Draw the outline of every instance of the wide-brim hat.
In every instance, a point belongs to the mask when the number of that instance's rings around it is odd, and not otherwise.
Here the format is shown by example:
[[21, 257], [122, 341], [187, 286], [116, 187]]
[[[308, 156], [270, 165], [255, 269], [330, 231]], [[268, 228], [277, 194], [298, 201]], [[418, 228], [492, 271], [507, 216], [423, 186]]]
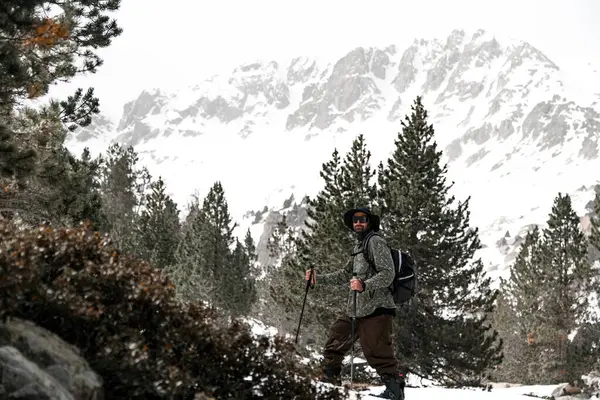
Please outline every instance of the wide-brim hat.
[[348, 210], [344, 213], [343, 218], [344, 223], [349, 229], [353, 231], [353, 215], [358, 212], [362, 212], [368, 215], [369, 221], [369, 228], [375, 232], [379, 231], [380, 225], [380, 217], [377, 215], [372, 213], [369, 208], [365, 207], [361, 208], [356, 208]]

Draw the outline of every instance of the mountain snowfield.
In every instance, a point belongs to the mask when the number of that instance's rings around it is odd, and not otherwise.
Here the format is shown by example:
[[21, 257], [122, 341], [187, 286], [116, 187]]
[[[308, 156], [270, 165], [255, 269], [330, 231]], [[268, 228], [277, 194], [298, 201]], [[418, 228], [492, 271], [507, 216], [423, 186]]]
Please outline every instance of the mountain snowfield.
[[222, 181], [240, 236], [248, 228], [264, 250], [266, 213], [256, 221], [256, 213], [264, 209], [280, 212], [292, 194], [298, 203], [304, 195], [314, 195], [323, 187], [319, 172], [336, 147], [344, 155], [358, 134], [364, 133], [374, 166], [391, 155], [401, 122], [416, 96], [420, 94], [436, 131], [436, 140], [449, 167], [449, 180], [456, 182], [452, 192], [460, 201], [470, 196], [471, 224], [479, 228], [484, 248], [479, 253], [493, 278], [504, 275], [521, 237], [530, 224], [544, 224], [557, 192], [571, 193], [576, 210], [582, 217], [599, 178], [600, 76], [592, 65], [583, 66], [579, 75], [569, 75], [529, 43], [480, 30], [473, 33], [455, 29], [447, 38], [416, 39], [409, 48], [355, 48], [336, 61], [303, 57], [285, 61], [259, 61], [239, 66], [232, 71], [193, 82], [178, 90], [151, 89], [124, 105], [122, 118], [117, 123], [101, 117], [69, 138], [68, 148], [78, 153], [87, 146], [95, 153], [104, 152], [111, 141], [133, 146], [154, 176], [162, 175], [176, 202], [184, 209], [195, 191], [202, 199], [216, 180]]

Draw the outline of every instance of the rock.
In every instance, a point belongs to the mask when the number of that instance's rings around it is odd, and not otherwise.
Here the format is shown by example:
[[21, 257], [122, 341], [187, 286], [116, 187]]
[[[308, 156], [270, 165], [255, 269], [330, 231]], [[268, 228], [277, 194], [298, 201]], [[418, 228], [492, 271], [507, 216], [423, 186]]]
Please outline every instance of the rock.
[[215, 398], [207, 395], [203, 392], [201, 393], [196, 393], [194, 397], [194, 400], [216, 400]]
[[14, 399], [33, 400], [75, 400], [72, 394], [62, 386], [60, 382], [43, 370], [37, 365], [23, 356], [16, 348], [9, 346], [0, 347], [0, 364], [1, 382], [6, 398]]
[[550, 396], [556, 400], [563, 399], [561, 400], [570, 399], [588, 399], [592, 397], [586, 393], [582, 393], [582, 389], [576, 386], [568, 384], [563, 384], [556, 387], [552, 392]]
[[[44, 388], [44, 386], [38, 387], [40, 379], [45, 382], [46, 376], [52, 377], [52, 382], [57, 383], [60, 388], [56, 393], [69, 393], [69, 399], [102, 400], [104, 395], [102, 378], [94, 371], [90, 367], [76, 347], [69, 344], [51, 332], [28, 321], [17, 319], [12, 319], [0, 325], [0, 345], [5, 349], [15, 349], [22, 359], [21, 364], [29, 366], [30, 364], [36, 366], [36, 370], [29, 368], [29, 376], [38, 376], [41, 372], [45, 378], [33, 379], [28, 378], [15, 388], [9, 391], [10, 383], [5, 382], [5, 376], [3, 372], [1, 383], [8, 392], [19, 389], [19, 393], [10, 393], [17, 398], [30, 398], [28, 394]], [[58, 395], [54, 397], [34, 397], [37, 398], [64, 398]], [[10, 352], [6, 354], [14, 354]]]

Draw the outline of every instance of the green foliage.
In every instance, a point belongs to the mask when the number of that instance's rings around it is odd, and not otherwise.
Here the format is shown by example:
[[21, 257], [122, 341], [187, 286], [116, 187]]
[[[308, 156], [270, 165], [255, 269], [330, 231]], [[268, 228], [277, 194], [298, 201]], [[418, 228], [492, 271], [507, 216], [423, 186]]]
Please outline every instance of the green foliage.
[[498, 306], [494, 313], [494, 325], [503, 341], [503, 350], [504, 358], [495, 375], [498, 379], [526, 384], [532, 384], [544, 382], [543, 378], [544, 372], [539, 367], [542, 355], [536, 342], [537, 319], [543, 307], [543, 276], [541, 262], [541, 257], [543, 253], [542, 238], [538, 227], [534, 226], [532, 230], [528, 232], [524, 240], [520, 245], [518, 254], [514, 264], [511, 268], [509, 280], [501, 280], [501, 294], [497, 301]]
[[513, 266], [511, 267], [509, 279], [506, 283], [506, 291], [514, 305], [516, 313], [518, 317], [524, 333], [532, 332], [535, 329], [536, 323], [535, 319], [539, 316], [543, 306], [544, 278], [542, 260], [544, 249], [542, 246], [542, 238], [538, 227], [534, 226], [532, 230], [528, 232], [524, 240], [519, 247], [519, 252]]
[[559, 194], [555, 200], [547, 223], [548, 227], [544, 231], [544, 248], [541, 261], [544, 267], [543, 278], [547, 286], [543, 313], [545, 322], [551, 324], [564, 334], [569, 331], [571, 327], [578, 325], [589, 318], [589, 307], [588, 296], [593, 288], [592, 283], [595, 273], [587, 258], [587, 239], [580, 228], [580, 220], [573, 208], [570, 196]]
[[[19, 141], [14, 138], [15, 135], [10, 126], [8, 121], [0, 119], [0, 183], [2, 191], [0, 193], [5, 192], [9, 187], [13, 180], [22, 187], [25, 178], [33, 172], [35, 167], [35, 152], [32, 148], [24, 149], [19, 145]], [[6, 198], [0, 194], [3, 204]]]
[[235, 241], [233, 234], [235, 227], [228, 210], [228, 206], [223, 188], [220, 182], [216, 182], [209, 191], [197, 216], [197, 224], [200, 234], [200, 240], [198, 244], [200, 252], [200, 269], [204, 285], [199, 290], [208, 290], [210, 300], [217, 306], [229, 310], [229, 292], [223, 289], [228, 285], [230, 280], [242, 278], [231, 275], [229, 269], [231, 261], [231, 249]]
[[69, 193], [68, 204], [72, 204], [69, 213], [71, 217], [73, 226], [87, 220], [93, 222], [102, 220], [102, 207], [100, 191], [100, 186], [97, 178], [101, 167], [101, 158], [92, 159], [88, 149], [86, 147], [81, 155], [81, 159], [71, 158], [72, 166], [75, 178], [72, 183], [72, 190], [68, 190], [64, 193]]
[[145, 193], [150, 183], [151, 179], [149, 172], [145, 167], [139, 168], [138, 163], [138, 156], [133, 147], [124, 148], [118, 144], [113, 144], [107, 151], [100, 173], [100, 187], [103, 215], [98, 225], [100, 230], [109, 233], [120, 250], [129, 254], [136, 254], [140, 240], [137, 228], [141, 211], [144, 205]]
[[536, 343], [544, 353], [543, 362], [539, 368], [545, 372], [545, 378], [555, 382], [579, 378], [586, 370], [567, 369], [569, 344], [568, 336], [573, 329], [589, 321], [589, 306], [588, 297], [594, 287], [593, 280], [596, 275], [589, 262], [587, 255], [588, 246], [587, 239], [581, 230], [579, 218], [573, 209], [570, 197], [559, 193], [555, 200], [547, 222], [548, 226], [543, 233], [543, 252], [540, 260], [543, 267], [541, 282], [537, 285], [543, 289], [543, 308], [537, 316], [539, 322], [536, 333], [538, 337]]
[[[92, 231], [85, 225], [79, 228], [55, 229], [46, 226], [30, 229], [22, 229], [2, 220], [0, 224], [0, 318], [25, 318], [57, 334], [80, 349], [92, 368], [103, 377], [105, 398], [149, 399], [192, 399], [197, 392], [218, 398], [284, 398], [315, 399], [316, 391], [305, 370], [294, 361], [292, 346], [277, 337], [274, 341], [264, 336], [254, 340], [248, 328], [237, 322], [225, 328], [216, 326], [214, 315], [197, 303], [184, 304], [176, 300], [173, 285], [159, 270], [142, 261], [120, 254], [107, 237]], [[342, 395], [332, 390], [318, 396], [324, 399], [342, 399]]]
[[[307, 219], [305, 223], [305, 228], [294, 241], [295, 252], [292, 257], [287, 258], [277, 271], [275, 280], [278, 284], [271, 289], [272, 300], [282, 308], [288, 323], [297, 320], [305, 293], [304, 272], [307, 268], [316, 267], [323, 273], [332, 271], [340, 267], [339, 255], [344, 251], [344, 243], [340, 239], [340, 235], [343, 231], [340, 221], [341, 201], [341, 189], [339, 185], [341, 162], [338, 151], [332, 153], [332, 159], [324, 164], [320, 174], [324, 182], [324, 189], [313, 199], [307, 198]], [[311, 293], [309, 312], [305, 312], [304, 322], [304, 333], [309, 334], [322, 335], [331, 320], [333, 314], [342, 312], [344, 303], [338, 303], [342, 292], [338, 289], [316, 299], [316, 291]]]
[[271, 263], [263, 267], [265, 272], [265, 277], [257, 282], [257, 291], [261, 294], [261, 298], [257, 304], [259, 313], [263, 322], [270, 325], [283, 332], [290, 332], [297, 327], [298, 310], [294, 308], [296, 304], [291, 295], [281, 296], [288, 291], [294, 290], [294, 295], [298, 295], [297, 287], [290, 288], [290, 281], [286, 280], [286, 271], [296, 254], [296, 236], [294, 230], [288, 223], [288, 213], [282, 213], [281, 218], [275, 226], [267, 244], [267, 248]]
[[227, 310], [235, 317], [248, 316], [257, 298], [255, 283], [257, 272], [255, 266], [256, 260], [256, 256], [254, 243], [249, 230], [245, 237], [243, 244], [236, 239], [236, 244], [231, 256], [231, 260], [227, 270], [228, 278], [226, 278], [222, 289], [227, 299]]
[[446, 182], [447, 166], [440, 165], [441, 155], [434, 140], [434, 127], [427, 123], [427, 112], [418, 96], [411, 108], [412, 112], [402, 123], [402, 130], [395, 143], [397, 148], [385, 166], [379, 166], [379, 198], [385, 234], [390, 244], [409, 251], [417, 263], [419, 271], [419, 288], [418, 303], [400, 309], [396, 321], [396, 341], [398, 358], [404, 361], [406, 369], [419, 375], [429, 377], [451, 385], [478, 384], [490, 368], [501, 360], [500, 345], [496, 340], [497, 332], [490, 330], [488, 316], [492, 310], [497, 293], [490, 288], [490, 279], [485, 275], [481, 261], [475, 258], [475, 252], [481, 248], [477, 230], [469, 227], [469, 199], [455, 205], [456, 199], [448, 193], [452, 185]]
[[180, 243], [175, 254], [176, 265], [168, 269], [168, 272], [178, 284], [178, 290], [183, 298], [201, 300], [221, 310], [225, 314], [236, 316], [246, 315], [256, 300], [255, 278], [256, 248], [248, 231], [242, 244], [233, 234], [236, 225], [230, 216], [224, 190], [220, 182], [215, 182], [204, 199], [201, 208], [199, 202], [193, 203], [190, 208], [190, 214], [186, 220], [185, 229]]
[[535, 383], [527, 380], [533, 370], [537, 368], [537, 364], [531, 362], [530, 346], [528, 345], [526, 327], [522, 323], [510, 296], [507, 292], [507, 282], [501, 281], [499, 292], [496, 302], [496, 307], [491, 317], [492, 325], [497, 331], [503, 345], [503, 360], [492, 373], [492, 380], [498, 382], [519, 382], [525, 384]]
[[[96, 50], [109, 46], [112, 39], [122, 33], [115, 21], [109, 18], [108, 13], [119, 9], [120, 0], [78, 0], [63, 2], [36, 0], [26, 1], [6, 0], [0, 8], [0, 34], [2, 38], [0, 49], [0, 186], [11, 194], [0, 196], [0, 208], [4, 210], [4, 215], [19, 215], [32, 223], [48, 220], [62, 224], [67, 222], [57, 217], [55, 208], [62, 206], [58, 187], [51, 182], [68, 182], [71, 155], [62, 147], [66, 130], [73, 130], [78, 126], [88, 125], [91, 121], [91, 116], [99, 111], [99, 103], [91, 87], [84, 93], [82, 89], [77, 89], [73, 95], [62, 101], [51, 100], [40, 112], [23, 106], [25, 99], [35, 99], [45, 95], [52, 84], [68, 80], [85, 72], [93, 72], [103, 63]], [[37, 203], [47, 195], [51, 197], [37, 209]], [[26, 184], [33, 185], [28, 192], [22, 192]]]
[[547, 222], [548, 226], [541, 233], [537, 227], [528, 233], [520, 248], [515, 264], [511, 268], [511, 274], [506, 286], [506, 293], [513, 306], [516, 319], [513, 324], [519, 328], [517, 333], [523, 341], [528, 337], [528, 345], [526, 351], [506, 353], [507, 365], [514, 365], [515, 370], [523, 360], [537, 367], [520, 370], [519, 381], [525, 383], [553, 383], [578, 379], [590, 367], [582, 364], [581, 359], [588, 359], [581, 354], [584, 349], [591, 354], [591, 341], [580, 336], [576, 342], [569, 340], [569, 335], [579, 327], [589, 326], [593, 322], [588, 296], [594, 289], [597, 272], [590, 263], [588, 257], [588, 241], [580, 228], [580, 221], [572, 206], [570, 196], [559, 193], [555, 199]]
[[[304, 271], [312, 267], [322, 274], [333, 272], [343, 267], [349, 259], [355, 242], [354, 234], [344, 225], [342, 218], [344, 212], [353, 207], [372, 207], [377, 191], [373, 179], [375, 174], [370, 165], [371, 155], [367, 148], [363, 134], [359, 135], [353, 142], [343, 161], [337, 149], [333, 152], [330, 160], [322, 165], [320, 175], [323, 180], [323, 188], [314, 199], [307, 198], [307, 217], [305, 228], [293, 242], [293, 255], [286, 258], [277, 272], [272, 286], [271, 295], [273, 301], [283, 308], [283, 313], [287, 318], [288, 327], [297, 321], [305, 294]], [[302, 329], [304, 341], [315, 340], [317, 344], [323, 344], [330, 325], [337, 316], [346, 312], [349, 290], [348, 285], [325, 286], [318, 283], [308, 294]], [[275, 232], [274, 242], [281, 242], [283, 228]]]
[[[108, 13], [119, 9], [120, 0], [75, 0], [67, 3], [41, 0], [22, 1], [18, 0], [6, 0], [0, 9], [0, 28], [3, 38], [3, 45], [0, 50], [0, 105], [7, 105], [11, 107], [24, 98], [36, 98], [47, 94], [50, 85], [58, 81], [65, 81], [85, 72], [94, 72], [103, 63], [96, 51], [110, 45], [113, 38], [121, 34], [122, 30], [117, 26], [116, 21], [110, 19]], [[76, 115], [77, 110], [67, 105], [65, 109]]]
[[158, 180], [150, 184], [150, 193], [146, 194], [145, 199], [145, 209], [143, 210], [139, 219], [138, 228], [140, 240], [139, 250], [140, 256], [148, 261], [153, 265], [160, 268], [164, 268], [175, 264], [175, 252], [180, 239], [180, 230], [179, 211], [176, 204], [166, 193], [166, 187], [164, 182], [160, 176]]
[[[592, 205], [592, 213], [590, 221], [591, 223], [591, 231], [589, 241], [593, 251], [597, 254], [600, 254], [600, 189], [595, 191], [595, 196]], [[592, 259], [595, 260], [599, 258], [595, 257]]]
[[374, 181], [375, 172], [371, 166], [371, 153], [368, 151], [364, 135], [360, 134], [353, 142], [351, 148], [345, 158], [344, 163], [340, 171], [339, 182], [341, 198], [344, 203], [344, 208], [347, 209], [359, 207], [371, 206], [377, 195], [377, 187]]
[[266, 265], [266, 278], [270, 279], [276, 276], [275, 272], [278, 265], [285, 265], [290, 262], [296, 251], [296, 236], [293, 228], [288, 223], [288, 215], [284, 212], [275, 226], [266, 246], [270, 258], [273, 262], [274, 265]]
[[[87, 149], [80, 160], [73, 156], [64, 146], [66, 131], [60, 119], [60, 111], [55, 103], [37, 110], [26, 108], [19, 115], [11, 120], [14, 138], [22, 149], [35, 149], [35, 154], [22, 162], [27, 161], [27, 171], [21, 174], [14, 169], [9, 169], [2, 180], [6, 189], [0, 199], [6, 218], [18, 215], [27, 222], [32, 224], [48, 222], [61, 226], [68, 226], [87, 218], [99, 218], [99, 209], [97, 187], [95, 179], [99, 166], [99, 160], [91, 160]], [[9, 155], [9, 162], [15, 161]]]
[[209, 302], [210, 298], [206, 290], [209, 282], [208, 277], [203, 273], [203, 253], [201, 248], [203, 235], [203, 227], [199, 218], [200, 210], [199, 199], [195, 197], [189, 207], [189, 212], [184, 222], [182, 229], [182, 236], [174, 255], [175, 259], [175, 264], [166, 267], [165, 270], [177, 287], [177, 293], [182, 298], [191, 301], [201, 301]]

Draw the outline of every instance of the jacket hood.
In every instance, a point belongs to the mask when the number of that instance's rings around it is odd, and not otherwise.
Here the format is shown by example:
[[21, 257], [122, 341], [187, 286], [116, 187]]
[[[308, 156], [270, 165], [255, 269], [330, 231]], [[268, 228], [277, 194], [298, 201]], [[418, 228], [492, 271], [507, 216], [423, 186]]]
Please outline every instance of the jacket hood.
[[369, 216], [369, 230], [375, 232], [379, 231], [380, 227], [380, 217], [377, 215], [371, 212], [370, 208], [366, 207], [358, 208], [351, 209], [345, 212], [343, 216], [343, 220], [345, 225], [352, 231], [354, 231], [353, 226], [352, 219], [353, 215], [357, 212], [363, 212]]

